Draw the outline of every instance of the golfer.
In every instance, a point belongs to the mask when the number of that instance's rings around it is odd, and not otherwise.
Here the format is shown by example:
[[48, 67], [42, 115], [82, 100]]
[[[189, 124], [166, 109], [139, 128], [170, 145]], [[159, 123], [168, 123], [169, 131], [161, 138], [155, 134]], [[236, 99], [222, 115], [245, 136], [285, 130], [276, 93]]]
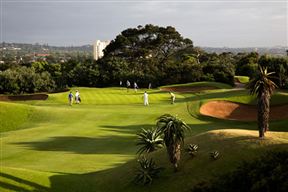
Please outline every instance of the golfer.
[[128, 92], [131, 85], [129, 80], [126, 81], [127, 92]]
[[76, 90], [75, 96], [75, 100], [76, 104], [79, 104], [80, 102], [80, 94], [78, 90]]
[[134, 91], [137, 92], [138, 86], [136, 82], [134, 82]]
[[170, 92], [171, 100], [171, 104], [174, 104], [175, 103], [175, 99], [176, 97], [174, 93]]
[[71, 106], [72, 106], [73, 100], [73, 95], [71, 91], [68, 96], [69, 104]]
[[149, 99], [148, 94], [145, 90], [143, 97], [144, 101], [144, 106], [148, 106], [149, 104]]

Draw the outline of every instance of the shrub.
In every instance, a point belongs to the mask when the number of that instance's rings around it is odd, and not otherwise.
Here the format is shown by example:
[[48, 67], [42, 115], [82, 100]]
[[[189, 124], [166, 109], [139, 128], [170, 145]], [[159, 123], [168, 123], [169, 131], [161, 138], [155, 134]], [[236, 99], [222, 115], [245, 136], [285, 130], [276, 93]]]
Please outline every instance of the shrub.
[[198, 147], [199, 149], [198, 145], [194, 144], [189, 144], [187, 150], [188, 154], [192, 156], [193, 157], [195, 157], [197, 152], [198, 152]]
[[159, 167], [157, 167], [154, 161], [155, 160], [149, 159], [151, 160], [145, 159], [147, 158], [143, 156], [138, 160], [139, 164], [139, 166], [136, 170], [134, 181], [137, 184], [144, 184], [142, 185], [152, 184], [153, 180], [153, 179], [157, 178], [160, 172], [163, 168]]
[[42, 91], [50, 91], [55, 89], [55, 83], [52, 79], [50, 74], [48, 72], [36, 73], [34, 68], [20, 67], [13, 69], [8, 69], [2, 72], [1, 70], [0, 75], [0, 93], [10, 93], [14, 94], [27, 93], [32, 93]]
[[161, 134], [157, 129], [153, 129], [153, 128], [149, 130], [142, 129], [142, 131], [141, 132], [137, 134], [138, 138], [138, 141], [136, 145], [140, 145], [141, 146], [137, 153], [143, 154], [141, 153], [145, 152], [149, 153], [157, 150], [158, 149], [163, 147], [163, 139], [161, 138]]
[[219, 158], [219, 152], [218, 151], [214, 151], [210, 153], [210, 155], [211, 159], [216, 160]]

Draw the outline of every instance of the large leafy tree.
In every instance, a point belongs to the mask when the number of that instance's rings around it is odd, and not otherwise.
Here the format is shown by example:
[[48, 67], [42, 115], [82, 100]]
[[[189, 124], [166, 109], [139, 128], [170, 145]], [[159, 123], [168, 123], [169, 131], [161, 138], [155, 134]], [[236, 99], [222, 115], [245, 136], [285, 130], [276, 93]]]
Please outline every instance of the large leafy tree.
[[[125, 78], [137, 81], [137, 80], [145, 83], [145, 84], [156, 79], [153, 76], [157, 76], [158, 81], [167, 77], [165, 70], [170, 57], [177, 51], [193, 45], [192, 40], [183, 38], [176, 30], [176, 29], [170, 26], [166, 27], [160, 27], [149, 24], [144, 27], [140, 26], [136, 28], [130, 28], [123, 31], [108, 45], [104, 51], [104, 57], [98, 61], [101, 73], [103, 77], [103, 85], [107, 84], [118, 83], [119, 80], [124, 80]], [[121, 72], [122, 76], [111, 76], [111, 74], [117, 74]], [[123, 67], [118, 62], [125, 64]]]
[[267, 55], [264, 55], [260, 57], [259, 62], [260, 65], [263, 66], [267, 67], [269, 70], [269, 71], [273, 71], [275, 72], [275, 76], [278, 78], [275, 80], [275, 82], [280, 88], [287, 88], [288, 86], [288, 57], [275, 57]]
[[258, 113], [257, 116], [259, 133], [259, 137], [263, 139], [265, 132], [269, 130], [269, 121], [270, 103], [270, 99], [272, 94], [274, 90], [277, 86], [276, 85], [271, 78], [271, 74], [273, 74], [273, 72], [268, 72], [267, 68], [266, 68], [259, 66], [259, 73], [249, 82], [247, 86], [250, 90], [250, 94], [256, 94], [257, 96], [257, 109]]
[[160, 116], [157, 121], [157, 126], [159, 131], [164, 134], [164, 138], [163, 139], [166, 146], [170, 162], [173, 164], [175, 171], [177, 171], [178, 167], [178, 161], [180, 160], [181, 152], [181, 144], [182, 142], [183, 144], [185, 135], [184, 132], [187, 129], [189, 129], [189, 126], [183, 121], [177, 117], [173, 116], [169, 114], [165, 114], [161, 116]]
[[240, 54], [240, 53], [235, 57], [237, 57], [236, 66], [236, 74], [238, 75], [249, 76], [251, 79], [257, 71], [259, 55], [257, 52], [249, 52], [251, 53]]

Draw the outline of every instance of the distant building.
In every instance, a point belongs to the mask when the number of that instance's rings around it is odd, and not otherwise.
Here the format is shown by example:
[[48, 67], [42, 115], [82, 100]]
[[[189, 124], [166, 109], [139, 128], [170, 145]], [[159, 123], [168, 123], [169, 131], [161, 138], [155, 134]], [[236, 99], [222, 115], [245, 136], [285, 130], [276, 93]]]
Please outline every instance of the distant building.
[[93, 50], [94, 60], [98, 60], [100, 58], [104, 56], [104, 52], [102, 51], [107, 47], [105, 46], [109, 45], [110, 41], [102, 41], [98, 40], [94, 43], [93, 48]]

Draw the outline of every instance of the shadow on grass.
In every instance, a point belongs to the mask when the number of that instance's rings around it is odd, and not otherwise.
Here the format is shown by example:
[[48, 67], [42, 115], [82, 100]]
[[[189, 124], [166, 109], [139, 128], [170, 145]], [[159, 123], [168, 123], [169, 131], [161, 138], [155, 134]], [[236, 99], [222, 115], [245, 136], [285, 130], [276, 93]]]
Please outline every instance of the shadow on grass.
[[[55, 175], [50, 177], [51, 188], [50, 191], [57, 192], [67, 191], [72, 192], [78, 192], [82, 191], [89, 192], [107, 192], [105, 191], [114, 192], [122, 191], [129, 192], [142, 192], [149, 191], [153, 192], [168, 191], [186, 191], [203, 178], [198, 179], [193, 172], [190, 171], [191, 177], [185, 169], [191, 165], [191, 157], [185, 160], [184, 153], [182, 163], [180, 161], [180, 170], [177, 174], [173, 172], [170, 164], [165, 164], [165, 171], [161, 174], [159, 178], [155, 179], [152, 185], [146, 186], [136, 185], [132, 183], [135, 172], [134, 172], [137, 165], [135, 160], [130, 161], [123, 165], [114, 168], [96, 172], [84, 174], [67, 174]], [[285, 150], [288, 146], [288, 144], [279, 144], [277, 145], [265, 146], [259, 147], [262, 149], [247, 148], [249, 157], [244, 155], [239, 158], [233, 158], [233, 163], [229, 164], [231, 158], [226, 159], [226, 155], [223, 150], [221, 158], [217, 162], [218, 166], [227, 166], [225, 172], [233, 170], [242, 160], [249, 160], [254, 158], [266, 151], [271, 150]], [[249, 137], [234, 138], [235, 142], [243, 140], [252, 139]], [[212, 172], [208, 177], [214, 177], [222, 173], [221, 171], [216, 174]], [[206, 163], [211, 165], [211, 160], [207, 157]], [[163, 166], [161, 160], [158, 164]], [[234, 153], [239, 153], [236, 149]], [[251, 137], [255, 140], [257, 138]], [[221, 165], [218, 164], [222, 161]], [[243, 149], [244, 152], [247, 149]]]
[[55, 192], [62, 192], [66, 191], [73, 192], [92, 192], [123, 191], [134, 191], [136, 190], [127, 190], [127, 188], [133, 188], [134, 184], [132, 182], [134, 173], [136, 165], [136, 161], [134, 160], [129, 162], [128, 162], [117, 167], [101, 171], [94, 172], [83, 174], [65, 174], [55, 175], [50, 177], [51, 189], [48, 191]]
[[[48, 189], [49, 188], [40, 185], [36, 183], [26, 180], [23, 179], [6, 173], [0, 173], [0, 179], [1, 177], [6, 179], [12, 181], [11, 183], [3, 182], [5, 181], [0, 181], [0, 187], [7, 190], [23, 192], [31, 192], [31, 189], [32, 187], [34, 192], [47, 191]], [[17, 184], [20, 184], [24, 186], [24, 185], [28, 187], [29, 189], [24, 188], [26, 187], [17, 186]]]
[[136, 149], [130, 147], [135, 145], [133, 137], [121, 137], [117, 136], [101, 137], [95, 138], [91, 137], [69, 136], [60, 136], [58, 137], [52, 137], [46, 140], [42, 141], [26, 142], [21, 142], [13, 143], [11, 144], [22, 145], [28, 148], [39, 151], [61, 151], [74, 153], [79, 154], [134, 154]]
[[130, 134], [130, 136], [135, 136], [139, 131], [140, 133], [141, 129], [149, 129], [156, 126], [157, 125], [146, 124], [142, 124], [138, 125], [134, 125], [124, 126], [106, 125], [101, 125], [102, 129], [108, 131], [112, 131], [116, 133], [123, 134]]
[[58, 151], [69, 152], [79, 154], [135, 154], [136, 150], [136, 134], [143, 128], [147, 129], [154, 126], [147, 124], [139, 124], [141, 125], [125, 126], [103, 125], [98, 129], [105, 131], [109, 132], [104, 136], [93, 137], [73, 136], [61, 136], [51, 137], [46, 140], [39, 141], [23, 142], [15, 142], [10, 144], [20, 145], [29, 148], [33, 150], [42, 151]]

